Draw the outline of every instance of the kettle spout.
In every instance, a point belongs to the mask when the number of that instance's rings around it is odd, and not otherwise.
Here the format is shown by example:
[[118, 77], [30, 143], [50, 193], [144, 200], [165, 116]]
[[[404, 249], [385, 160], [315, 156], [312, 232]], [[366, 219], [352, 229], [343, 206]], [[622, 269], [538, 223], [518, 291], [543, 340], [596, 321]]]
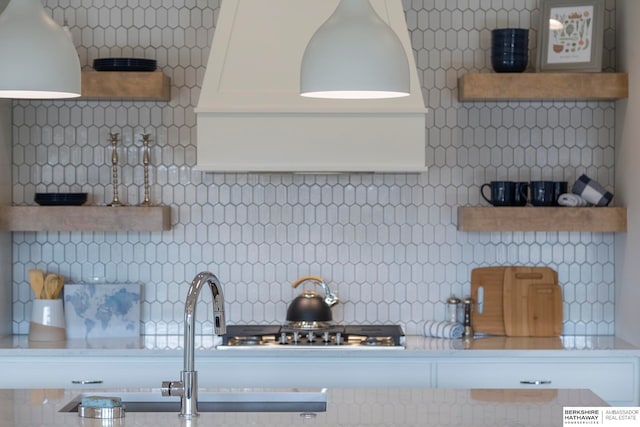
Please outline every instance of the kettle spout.
[[325, 297], [324, 299], [325, 303], [331, 307], [339, 302], [339, 299], [337, 295], [331, 291], [327, 285], [323, 282], [319, 284], [324, 288], [325, 292]]

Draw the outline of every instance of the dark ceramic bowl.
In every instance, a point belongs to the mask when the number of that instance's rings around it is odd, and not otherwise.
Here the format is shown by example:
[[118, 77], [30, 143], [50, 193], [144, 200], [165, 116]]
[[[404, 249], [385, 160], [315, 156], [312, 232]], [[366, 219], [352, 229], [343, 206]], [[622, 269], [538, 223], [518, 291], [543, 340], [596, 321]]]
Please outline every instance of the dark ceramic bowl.
[[496, 29], [492, 30], [491, 34], [492, 36], [492, 40], [515, 39], [524, 40], [528, 40], [529, 30], [520, 28], [503, 28], [501, 29]]
[[93, 61], [93, 66], [96, 71], [155, 71], [157, 67], [157, 63], [156, 60], [140, 58], [98, 58]]
[[526, 53], [503, 53], [501, 54], [492, 54], [491, 57], [492, 60], [523, 60], [527, 61], [528, 59], [528, 54]]
[[67, 206], [80, 205], [84, 204], [87, 200], [88, 193], [36, 193], [34, 199], [35, 202], [40, 205], [47, 206], [65, 205]]
[[503, 56], [499, 57], [492, 57], [492, 66], [495, 72], [500, 73], [515, 73], [524, 72], [528, 65], [528, 57], [516, 56]]
[[493, 52], [494, 51], [528, 51], [528, 46], [529, 45], [525, 44], [505, 43], [503, 44], [492, 44], [491, 48]]
[[524, 46], [528, 46], [528, 38], [493, 38], [492, 37], [491, 44], [492, 45], [496, 46], [509, 45]]
[[515, 56], [516, 57], [523, 57], [528, 58], [528, 52], [527, 50], [521, 51], [511, 50], [513, 51], [493, 51], [491, 52], [491, 56], [492, 58], [511, 57]]
[[491, 39], [491, 42], [496, 44], [511, 43], [515, 43], [528, 42], [528, 36], [512, 36], [514, 37], [508, 36], [497, 36], [493, 35]]

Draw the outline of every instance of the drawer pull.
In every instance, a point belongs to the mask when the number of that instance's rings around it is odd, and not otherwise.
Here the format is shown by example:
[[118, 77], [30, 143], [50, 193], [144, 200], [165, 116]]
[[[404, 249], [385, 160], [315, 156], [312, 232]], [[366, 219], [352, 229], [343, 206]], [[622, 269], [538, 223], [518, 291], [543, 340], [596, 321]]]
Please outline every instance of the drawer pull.
[[548, 380], [524, 380], [519, 382], [521, 383], [519, 384], [532, 385], [547, 385], [552, 383], [552, 381]]
[[72, 384], [80, 384], [84, 385], [93, 384], [101, 384], [104, 382], [101, 380], [71, 380]]

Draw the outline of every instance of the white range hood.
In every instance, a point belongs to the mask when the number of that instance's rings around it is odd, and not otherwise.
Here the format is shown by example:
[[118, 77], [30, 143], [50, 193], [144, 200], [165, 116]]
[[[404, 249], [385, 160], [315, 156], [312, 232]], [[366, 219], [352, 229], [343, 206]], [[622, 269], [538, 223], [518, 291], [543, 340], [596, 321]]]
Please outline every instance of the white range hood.
[[299, 79], [301, 59], [306, 45], [315, 31], [331, 14], [338, 4], [338, 0], [223, 0], [220, 11], [197, 108], [197, 170], [217, 172], [425, 172], [425, 108], [404, 15], [401, 0], [371, 0], [375, 10], [397, 33], [407, 52], [411, 73], [411, 96], [380, 100], [335, 100], [306, 98], [299, 95]]

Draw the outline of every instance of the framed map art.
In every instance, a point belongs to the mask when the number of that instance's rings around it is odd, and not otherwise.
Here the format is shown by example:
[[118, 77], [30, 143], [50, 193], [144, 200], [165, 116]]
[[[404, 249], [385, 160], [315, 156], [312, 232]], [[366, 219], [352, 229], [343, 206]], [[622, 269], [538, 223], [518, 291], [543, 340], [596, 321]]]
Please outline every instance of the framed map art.
[[139, 337], [140, 333], [142, 290], [142, 285], [138, 283], [109, 284], [105, 283], [86, 283], [82, 284], [64, 284], [64, 305], [67, 339], [113, 338]]
[[601, 72], [602, 66], [604, 5], [605, 0], [541, 0], [541, 17], [538, 41], [538, 56], [537, 71], [580, 71]]

